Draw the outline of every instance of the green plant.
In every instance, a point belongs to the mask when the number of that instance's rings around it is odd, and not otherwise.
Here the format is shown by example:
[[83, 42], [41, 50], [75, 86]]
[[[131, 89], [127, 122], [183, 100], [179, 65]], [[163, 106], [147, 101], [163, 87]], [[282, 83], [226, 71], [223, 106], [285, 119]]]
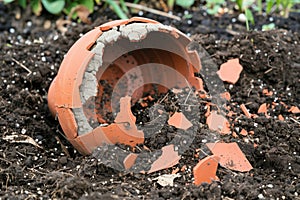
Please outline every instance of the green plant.
[[273, 23], [269, 23], [271, 24], [266, 24], [262, 26], [262, 31], [266, 31], [275, 29], [275, 24]]
[[[253, 14], [249, 7], [255, 3], [255, 0], [233, 0], [233, 2], [235, 2], [239, 10], [239, 12], [244, 13], [246, 17], [246, 22], [245, 20], [247, 30], [249, 31], [250, 29], [249, 23], [254, 24], [255, 24], [255, 22]], [[258, 0], [258, 10], [260, 10], [262, 9], [261, 5], [262, 1], [260, 0]]]
[[293, 6], [300, 3], [300, 0], [266, 0], [266, 13], [269, 14], [273, 9], [275, 7], [277, 12], [283, 16], [286, 17], [288, 17], [290, 11]]
[[213, 15], [217, 14], [219, 10], [225, 2], [225, 0], [207, 0], [206, 3], [207, 10], [206, 10], [208, 14]]
[[[111, 0], [106, 0], [105, 2], [111, 6], [116, 14], [117, 14], [120, 19], [128, 19], [128, 17], [125, 12], [129, 13], [128, 12], [128, 10], [125, 4], [124, 0], [121, 0], [119, 1], [120, 5], [115, 1]], [[120, 6], [121, 4], [121, 8]]]
[[246, 27], [249, 32], [250, 28], [249, 23], [250, 21], [254, 26], [255, 22], [255, 21], [252, 13], [250, 9], [246, 8], [245, 10], [246, 22]]
[[[282, 16], [284, 17], [288, 17], [289, 13], [294, 6], [295, 4], [299, 4], [300, 0], [266, 0], [264, 4], [262, 0], [233, 0], [236, 4], [241, 14], [243, 11], [246, 17], [246, 26], [248, 31], [249, 29], [249, 22], [253, 24], [255, 23], [252, 11], [250, 10], [250, 6], [254, 7], [254, 11], [257, 11], [260, 16], [264, 11], [268, 14], [269, 14], [274, 10]], [[269, 30], [274, 28], [276, 24], [267, 24], [262, 27], [263, 30]]]
[[[46, 10], [50, 13], [56, 15], [63, 13], [67, 15], [73, 19], [83, 18], [94, 11], [95, 3], [100, 5], [101, 0], [4, 0], [4, 4], [15, 2], [24, 9], [29, 5], [31, 9], [35, 15], [39, 16], [44, 8]], [[106, 5], [110, 6], [118, 16], [119, 18], [124, 19], [128, 19], [127, 15], [129, 11], [126, 6], [124, 0], [115, 1], [113, 0], [105, 0]], [[138, 3], [138, 0], [133, 1]]]
[[[52, 14], [59, 14], [63, 12], [67, 14], [71, 13], [72, 9], [73, 9], [77, 6], [81, 5], [87, 8], [89, 12], [92, 12], [94, 8], [94, 0], [74, 0], [76, 1], [68, 0], [29, 0], [31, 1], [23, 0], [18, 0], [16, 1], [24, 10], [27, 6], [31, 6], [32, 12], [36, 15], [40, 15], [43, 9], [43, 8]], [[15, 1], [16, 0], [4, 0], [4, 3], [11, 3]], [[75, 11], [74, 16], [77, 16]]]
[[173, 10], [174, 5], [180, 6], [184, 8], [189, 8], [194, 4], [195, 0], [167, 0], [167, 4], [170, 10]]
[[[76, 1], [69, 0], [65, 0], [65, 6], [62, 11], [67, 15], [73, 19], [77, 19], [79, 15], [80, 15], [80, 12], [84, 12], [88, 14], [93, 12], [94, 10], [94, 0], [74, 0]], [[82, 19], [82, 17], [80, 17], [78, 18]]]
[[260, 15], [262, 14], [263, 7], [262, 2], [262, 0], [257, 0], [257, 10]]

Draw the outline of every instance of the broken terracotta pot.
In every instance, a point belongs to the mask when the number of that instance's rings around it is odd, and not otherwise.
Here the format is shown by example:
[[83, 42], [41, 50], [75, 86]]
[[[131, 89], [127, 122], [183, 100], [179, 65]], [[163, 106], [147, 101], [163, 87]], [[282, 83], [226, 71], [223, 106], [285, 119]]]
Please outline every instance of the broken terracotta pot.
[[[185, 87], [189, 84], [197, 89], [203, 88], [202, 80], [194, 76], [194, 72], [199, 72], [201, 67], [199, 57], [196, 51], [188, 50], [188, 46], [191, 41], [188, 37], [173, 27], [163, 25], [153, 20], [144, 18], [135, 17], [130, 19], [112, 21], [95, 28], [81, 37], [70, 49], [64, 59], [57, 75], [50, 87], [48, 95], [48, 104], [53, 115], [58, 117], [61, 126], [67, 138], [78, 151], [83, 154], [90, 154], [96, 147], [105, 143], [110, 144], [122, 143], [133, 147], [144, 142], [144, 133], [138, 130], [135, 124], [135, 118], [131, 112], [131, 105], [141, 98], [143, 94], [152, 91], [154, 86], [161, 94], [174, 87], [181, 88]], [[109, 113], [115, 113], [114, 121], [108, 121], [105, 116]], [[130, 166], [135, 156], [127, 158], [126, 167]]]

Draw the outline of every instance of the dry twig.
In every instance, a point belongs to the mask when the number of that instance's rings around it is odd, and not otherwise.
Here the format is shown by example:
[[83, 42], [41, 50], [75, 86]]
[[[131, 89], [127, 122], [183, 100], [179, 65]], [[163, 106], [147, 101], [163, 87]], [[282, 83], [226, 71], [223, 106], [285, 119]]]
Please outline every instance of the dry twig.
[[27, 76], [31, 75], [32, 73], [32, 71], [23, 64], [15, 59], [16, 58], [12, 58], [13, 61], [19, 65], [28, 72]]
[[[181, 18], [172, 14], [161, 11], [155, 9], [149, 8], [145, 6], [137, 4], [126, 2], [125, 3], [126, 6], [140, 10], [144, 10], [144, 11], [159, 15], [180, 21], [181, 19]], [[118, 3], [118, 1], [115, 2]]]

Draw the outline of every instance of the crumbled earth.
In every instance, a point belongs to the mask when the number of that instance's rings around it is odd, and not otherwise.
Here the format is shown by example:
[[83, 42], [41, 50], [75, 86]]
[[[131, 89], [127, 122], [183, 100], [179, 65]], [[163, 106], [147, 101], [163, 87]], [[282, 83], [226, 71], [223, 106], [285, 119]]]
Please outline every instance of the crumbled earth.
[[[41, 198], [74, 199], [141, 199], [257, 199], [261, 198], [272, 199], [299, 199], [300, 184], [299, 180], [300, 168], [300, 114], [287, 111], [293, 106], [300, 108], [300, 38], [299, 34], [300, 20], [299, 13], [292, 13], [289, 19], [273, 17], [279, 30], [264, 32], [257, 31], [245, 32], [244, 25], [237, 23], [231, 24], [231, 19], [238, 16], [226, 14], [220, 18], [205, 16], [200, 8], [192, 12], [191, 23], [186, 20], [177, 22], [150, 14], [144, 14], [166, 24], [171, 24], [192, 35], [195, 40], [211, 55], [211, 59], [219, 66], [231, 58], [239, 58], [243, 69], [239, 80], [235, 85], [224, 83], [225, 88], [231, 94], [231, 100], [226, 104], [234, 114], [228, 116], [233, 134], [229, 135], [221, 135], [217, 132], [209, 130], [205, 122], [197, 131], [195, 137], [179, 164], [172, 168], [146, 175], [120, 172], [109, 167], [95, 156], [81, 156], [65, 138], [58, 122], [50, 113], [47, 106], [47, 92], [65, 54], [75, 41], [94, 26], [95, 26], [117, 17], [108, 10], [100, 10], [92, 15], [93, 25], [77, 23], [70, 24], [67, 31], [63, 35], [55, 26], [56, 17], [36, 17], [27, 11], [22, 11], [20, 20], [16, 18], [20, 10], [0, 4], [0, 60], [1, 64], [0, 73], [0, 135], [0, 195], [2, 199], [36, 199]], [[248, 173], [235, 172], [219, 166], [217, 174], [220, 180], [211, 184], [193, 185], [192, 169], [200, 159], [211, 153], [204, 144], [210, 142], [215, 142], [216, 138], [228, 142], [237, 142], [254, 168]], [[154, 179], [162, 174], [168, 174], [177, 168], [181, 177], [174, 179], [174, 186], [161, 187]], [[42, 149], [33, 144], [8, 142], [2, 138], [14, 134], [26, 135], [32, 138]], [[240, 104], [245, 104], [251, 114], [256, 114], [257, 118], [247, 118], [240, 108]], [[257, 113], [259, 107], [263, 102], [270, 106], [266, 115]], [[270, 19], [259, 17], [258, 25], [267, 23]], [[242, 129], [254, 132], [245, 136], [239, 134]], [[273, 93], [263, 93], [263, 89], [267, 89]], [[238, 29], [229, 30], [230, 25]], [[279, 120], [279, 115], [283, 115], [283, 120]], [[182, 9], [178, 13], [184, 14]], [[50, 21], [50, 27], [46, 26]]]

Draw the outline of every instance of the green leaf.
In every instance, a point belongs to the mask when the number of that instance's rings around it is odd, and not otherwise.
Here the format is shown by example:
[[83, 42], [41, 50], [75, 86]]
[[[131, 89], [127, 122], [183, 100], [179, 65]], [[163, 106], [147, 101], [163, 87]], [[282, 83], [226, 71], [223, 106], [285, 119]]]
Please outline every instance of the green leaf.
[[183, 19], [190, 19], [194, 16], [191, 14], [185, 14], [183, 17]]
[[72, 9], [73, 8], [77, 6], [79, 4], [76, 2], [71, 2], [66, 4], [68, 5], [64, 7], [66, 8], [63, 9], [64, 13], [68, 15], [71, 11]]
[[220, 8], [220, 6], [219, 5], [215, 5], [211, 8], [208, 8], [206, 11], [208, 14], [213, 15], [217, 14]]
[[254, 26], [255, 23], [253, 15], [250, 9], [245, 9], [245, 13], [247, 20], [251, 22], [251, 24], [253, 24]]
[[173, 10], [174, 4], [175, 4], [175, 0], [167, 0], [167, 4], [169, 9], [172, 10]]
[[42, 3], [45, 8], [49, 13], [54, 14], [59, 14], [63, 9], [65, 5], [65, 0], [42, 0]]
[[239, 9], [239, 11], [242, 11], [243, 9], [243, 0], [236, 0], [236, 3]]
[[120, 19], [128, 19], [128, 18], [127, 16], [116, 2], [112, 0], [106, 0], [106, 4], [107, 3], [112, 7], [114, 11], [118, 16]]
[[127, 14], [129, 14], [129, 11], [126, 5], [124, 0], [119, 0], [120, 4], [121, 7], [123, 11]]
[[261, 15], [262, 13], [262, 0], [257, 0], [258, 13]]
[[266, 24], [262, 26], [262, 31], [266, 31], [275, 29], [275, 24], [273, 23], [269, 23], [271, 24]]
[[4, 0], [3, 2], [6, 4], [12, 3], [14, 0]]
[[[69, 15], [72, 9], [79, 5], [77, 2], [71, 2], [66, 5], [68, 6], [64, 8], [63, 11], [66, 15]], [[75, 20], [77, 18], [77, 14], [78, 13], [74, 12], [71, 17], [71, 18]]]
[[86, 7], [86, 9], [87, 7], [89, 11], [92, 12], [94, 11], [94, 0], [79, 0], [78, 3], [80, 5], [82, 5]]
[[41, 0], [32, 0], [30, 1], [32, 10], [35, 15], [39, 16], [41, 13], [42, 9], [42, 5], [40, 1]]
[[176, 5], [178, 5], [184, 8], [188, 8], [192, 6], [194, 4], [194, 0], [176, 0]]
[[255, 0], [247, 0], [243, 1], [243, 2], [242, 6], [244, 10], [248, 8], [253, 4], [255, 3]]
[[27, 4], [26, 0], [18, 0], [18, 4], [24, 9], [25, 9]]
[[274, 6], [275, 2], [274, 0], [267, 0], [266, 3], [266, 13], [269, 14], [270, 13], [273, 6]]

